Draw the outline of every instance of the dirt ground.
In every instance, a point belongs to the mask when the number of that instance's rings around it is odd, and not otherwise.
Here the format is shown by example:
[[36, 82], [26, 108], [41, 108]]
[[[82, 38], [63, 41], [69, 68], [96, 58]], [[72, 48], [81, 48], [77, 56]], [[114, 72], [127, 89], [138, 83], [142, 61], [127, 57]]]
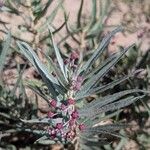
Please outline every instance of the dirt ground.
[[[146, 0], [142, 2], [139, 1], [141, 0], [131, 2], [127, 2], [125, 3], [122, 1], [117, 0], [113, 0], [110, 7], [114, 9], [113, 10], [109, 17], [105, 20], [107, 26], [113, 26], [122, 25], [124, 28], [125, 32], [123, 33], [119, 33], [114, 37], [113, 41], [116, 43], [110, 46], [110, 51], [114, 51], [116, 47], [116, 45], [126, 46], [132, 44], [130, 43], [134, 43], [138, 44], [142, 41], [141, 50], [143, 51], [147, 51], [145, 50], [149, 49], [150, 43], [150, 26], [149, 19], [150, 5], [150, 1]], [[22, 12], [20, 16], [6, 12], [0, 12], [0, 39], [4, 39], [4, 31], [8, 30], [9, 28], [13, 36], [31, 43], [36, 39], [33, 38], [35, 38], [33, 33], [28, 31], [21, 32], [19, 27], [22, 25], [28, 25], [32, 27], [33, 25], [30, 20], [32, 20], [33, 16], [32, 17], [30, 11], [20, 6], [18, 6], [18, 10]], [[81, 1], [79, 0], [74, 1], [72, 0], [68, 0], [64, 1], [63, 6], [65, 9], [67, 14], [69, 14], [68, 24], [71, 26], [74, 26], [77, 20], [77, 13], [79, 9]], [[42, 24], [44, 24], [48, 17], [54, 9], [58, 5], [59, 1], [53, 1], [53, 2], [47, 11], [46, 15], [34, 26], [34, 29], [38, 29]], [[84, 18], [90, 18], [91, 9], [92, 1], [84, 1], [82, 16]], [[57, 14], [53, 22], [54, 27], [59, 27], [64, 21], [64, 16], [62, 9], [59, 9]], [[64, 36], [66, 32], [65, 28], [63, 28], [56, 37], [56, 41], [58, 41]], [[76, 47], [75, 43], [71, 43], [72, 47]], [[107, 28], [104, 32], [108, 31], [106, 30], [110, 30], [113, 28]], [[105, 1], [101, 3], [105, 6]], [[44, 3], [46, 1], [45, 0], [42, 2]], [[6, 23], [5, 25], [3, 24]]]

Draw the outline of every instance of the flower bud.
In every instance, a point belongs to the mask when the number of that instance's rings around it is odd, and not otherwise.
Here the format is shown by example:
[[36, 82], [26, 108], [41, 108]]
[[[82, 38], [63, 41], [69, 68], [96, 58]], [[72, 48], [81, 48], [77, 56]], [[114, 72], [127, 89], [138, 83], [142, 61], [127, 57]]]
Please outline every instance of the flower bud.
[[74, 111], [71, 115], [73, 119], [75, 119], [79, 118], [79, 115], [77, 111]]
[[73, 98], [69, 98], [67, 101], [69, 105], [74, 105], [75, 104], [75, 100]]
[[80, 124], [79, 126], [79, 130], [83, 131], [84, 129], [85, 131], [86, 126], [84, 124]]
[[69, 60], [67, 59], [66, 60], [65, 58], [64, 63], [66, 66], [69, 62]]
[[50, 135], [52, 139], [56, 138], [56, 132], [57, 131], [53, 130], [51, 131], [51, 135]]
[[71, 61], [72, 60], [75, 60], [79, 58], [79, 54], [75, 51], [73, 51], [70, 56]]
[[77, 81], [82, 83], [83, 81], [83, 77], [82, 76], [78, 76], [77, 79]]
[[53, 99], [50, 101], [50, 105], [55, 108], [56, 108], [57, 104], [57, 101]]
[[75, 137], [76, 133], [73, 131], [69, 131], [67, 134], [67, 138], [72, 139]]
[[73, 120], [72, 118], [69, 122], [69, 126], [73, 126], [75, 122], [74, 118]]
[[73, 88], [74, 91], [79, 91], [81, 87], [81, 83], [80, 82], [76, 82], [75, 86]]
[[56, 126], [56, 128], [60, 130], [61, 129], [63, 128], [63, 124], [61, 123], [57, 123]]
[[55, 114], [53, 112], [49, 111], [47, 115], [48, 115], [49, 118], [52, 118]]
[[62, 104], [61, 105], [61, 110], [64, 110], [68, 107], [66, 105]]

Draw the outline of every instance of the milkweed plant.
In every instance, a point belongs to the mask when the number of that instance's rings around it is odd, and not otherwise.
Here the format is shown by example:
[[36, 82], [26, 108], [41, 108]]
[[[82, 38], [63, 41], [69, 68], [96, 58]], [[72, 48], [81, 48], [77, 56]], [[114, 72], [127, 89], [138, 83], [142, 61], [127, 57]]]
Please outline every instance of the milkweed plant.
[[[110, 135], [120, 137], [119, 130], [125, 127], [125, 125], [121, 123], [114, 123], [102, 125], [100, 122], [105, 119], [109, 118], [117, 114], [122, 108], [131, 104], [144, 97], [143, 91], [139, 89], [133, 89], [121, 91], [111, 94], [103, 96], [100, 95], [101, 93], [109, 90], [124, 81], [135, 76], [138, 71], [131, 73], [130, 74], [106, 84], [101, 83], [102, 79], [115, 65], [125, 54], [126, 52], [134, 46], [134, 44], [121, 50], [117, 53], [113, 54], [104, 61], [99, 64], [98, 66], [94, 67], [96, 60], [99, 59], [107, 47], [112, 37], [118, 32], [122, 31], [122, 27], [118, 27], [106, 35], [100, 43], [97, 48], [87, 61], [79, 63], [80, 56], [78, 52], [74, 51], [71, 53], [67, 59], [63, 59], [62, 53], [55, 43], [52, 35], [49, 29], [52, 47], [54, 51], [56, 57], [57, 63], [52, 58], [45, 54], [45, 58], [47, 59], [48, 65], [41, 62], [35, 52], [27, 43], [20, 41], [17, 42], [19, 49], [38, 71], [47, 87], [50, 94], [46, 95], [37, 91], [33, 86], [32, 89], [40, 95], [47, 102], [49, 106], [49, 110], [46, 117], [37, 119], [25, 120], [21, 119], [22, 122], [29, 124], [38, 124], [42, 125], [42, 129], [35, 129], [29, 128], [24, 130], [26, 130], [40, 135], [40, 139], [36, 140], [38, 141], [42, 140], [54, 142], [68, 143], [80, 138], [82, 145], [86, 144], [87, 142], [96, 143], [100, 143], [106, 141], [106, 137], [102, 135]], [[90, 102], [85, 101], [91, 95], [98, 95], [95, 99]], [[51, 69], [47, 69], [49, 65]]]

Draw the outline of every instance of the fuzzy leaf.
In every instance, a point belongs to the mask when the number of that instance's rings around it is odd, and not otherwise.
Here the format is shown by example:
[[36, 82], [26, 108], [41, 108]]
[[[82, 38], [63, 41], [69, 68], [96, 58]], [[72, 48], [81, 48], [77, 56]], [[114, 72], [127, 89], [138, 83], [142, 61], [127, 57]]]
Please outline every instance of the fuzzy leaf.
[[[47, 18], [46, 21], [46, 23], [42, 24], [38, 30], [36, 31], [40, 32], [44, 32], [47, 28], [47, 24], [51, 24], [55, 18], [55, 16], [56, 16], [59, 9], [62, 5], [63, 1], [64, 0], [60, 0], [58, 5], [57, 6]], [[52, 0], [49, 0], [48, 4], [49, 2], [52, 3], [50, 1]]]
[[22, 128], [18, 129], [19, 130], [24, 131], [35, 134], [39, 135], [43, 135], [43, 137], [46, 133], [46, 130], [38, 130], [40, 129], [36, 130], [31, 129], [25, 128], [27, 129], [20, 129]]
[[53, 36], [51, 32], [49, 25], [48, 28], [49, 26], [49, 30], [51, 37], [52, 45], [53, 45], [57, 60], [59, 64], [61, 70], [63, 74], [66, 81], [67, 82], [68, 82], [67, 75], [67, 68], [65, 66], [62, 58], [59, 50], [57, 46], [54, 42]]
[[87, 31], [91, 29], [91, 28], [96, 22], [97, 6], [97, 1], [96, 0], [92, 0], [92, 15], [89, 23], [87, 27]]
[[82, 12], [83, 8], [84, 0], [81, 0], [80, 8], [79, 9], [77, 17], [77, 28], [81, 28], [81, 22]]
[[100, 126], [99, 127], [93, 128], [89, 128], [84, 131], [84, 133], [91, 134], [99, 134], [104, 135], [102, 134], [107, 135], [105, 134], [111, 135], [116, 137], [123, 138], [124, 136], [120, 134], [113, 131], [112, 131], [105, 129], [101, 129]]
[[48, 70], [45, 65], [41, 62], [40, 61], [36, 54], [29, 45], [24, 42], [17, 42], [17, 43], [19, 47], [22, 52], [29, 60], [39, 72], [43, 79], [47, 85], [53, 97], [56, 97], [58, 95], [56, 91], [55, 90], [56, 87], [58, 90], [61, 90], [57, 88], [61, 86], [58, 85], [58, 83], [57, 79], [52, 76], [48, 71]]
[[105, 23], [104, 25], [105, 15], [106, 17], [109, 9], [110, 3], [111, 2], [107, 0], [103, 1], [99, 0], [101, 1], [97, 1], [101, 4], [98, 5], [100, 5], [100, 9], [98, 18], [97, 22], [93, 24], [93, 25], [90, 29], [90, 31], [88, 31], [87, 36], [89, 38], [91, 38], [96, 36], [103, 30]]
[[45, 145], [49, 145], [57, 143], [53, 140], [47, 140], [49, 139], [45, 140], [47, 139], [43, 140], [41, 140], [37, 141], [38, 144]]
[[44, 136], [41, 137], [34, 142], [34, 143], [38, 143], [42, 141], [47, 139], [48, 137], [44, 135]]
[[92, 150], [90, 149], [95, 150], [99, 150], [99, 147], [105, 144], [108, 144], [108, 142], [106, 138], [97, 138], [93, 137], [89, 136], [91, 137], [81, 136], [83, 137], [80, 137], [81, 148], [85, 150]]
[[143, 96], [139, 96], [135, 97], [131, 96], [127, 98], [125, 98], [116, 102], [112, 103], [102, 107], [99, 109], [99, 107], [95, 107], [95, 109], [98, 111], [96, 113], [102, 112], [106, 112], [115, 110], [119, 109], [123, 107], [125, 107], [133, 103], [138, 100], [143, 98], [145, 95]]
[[28, 120], [20, 119], [22, 122], [32, 124], [49, 124], [50, 119], [48, 118], [44, 118], [42, 119], [34, 119]]
[[30, 84], [26, 85], [34, 92], [44, 99], [45, 101], [49, 103], [49, 99], [48, 98], [42, 91], [38, 86], [34, 85], [28, 85]]
[[51, 66], [56, 74], [56, 76], [60, 82], [63, 86], [63, 87], [67, 88], [68, 84], [65, 79], [61, 71], [57, 68], [56, 64], [54, 64], [51, 58], [46, 55], [45, 55], [47, 59], [50, 63]]
[[43, 73], [44, 71], [44, 73], [47, 77], [48, 78], [52, 81], [57, 84], [58, 83], [57, 79], [52, 76], [48, 71], [48, 70], [44, 64], [40, 61], [36, 54], [28, 44], [24, 42], [20, 42], [18, 41], [17, 43], [19, 47], [22, 52], [29, 60], [34, 66], [36, 69], [37, 67], [38, 66]]
[[85, 94], [83, 93], [79, 93], [78, 95], [78, 92], [75, 96], [75, 98], [76, 100], [84, 98], [89, 96], [95, 94], [101, 93], [105, 91], [113, 88], [117, 85], [130, 78], [131, 76], [132, 75], [128, 75], [120, 79], [115, 80], [105, 85], [100, 86], [89, 90], [89, 92]]
[[112, 113], [106, 115], [103, 117], [99, 115], [97, 115], [92, 118], [89, 119], [93, 121], [91, 121], [92, 123], [91, 127], [95, 125], [96, 124], [100, 123], [100, 122], [105, 120], [108, 119], [109, 119], [115, 116], [121, 112], [122, 110], [123, 109], [119, 110], [118, 110], [114, 112], [110, 112]]
[[104, 38], [98, 47], [90, 58], [86, 63], [87, 64], [84, 64], [80, 71], [80, 72], [84, 72], [84, 74], [87, 73], [90, 68], [94, 63], [100, 56], [103, 52], [109, 43], [111, 38], [118, 32], [122, 31], [122, 29], [123, 28], [119, 27], [114, 30]]
[[5, 60], [9, 50], [11, 40], [11, 36], [10, 31], [7, 36], [7, 38], [5, 42], [4, 43], [2, 50], [0, 54], [0, 73], [2, 71], [4, 63], [5, 63]]
[[16, 93], [17, 88], [21, 81], [22, 81], [22, 77], [26, 67], [26, 64], [21, 71], [20, 73], [18, 70], [18, 75], [19, 73], [18, 78], [12, 90], [11, 89], [11, 94], [13, 97], [14, 93]]
[[81, 91], [81, 92], [88, 93], [90, 88], [91, 88], [97, 84], [99, 79], [103, 77], [107, 72], [108, 74], [108, 72], [121, 58], [127, 51], [128, 50], [132, 47], [134, 46], [134, 44], [124, 49], [120, 54], [121, 55], [117, 55], [119, 56], [117, 57], [112, 61], [105, 66], [95, 75], [92, 75], [94, 76], [90, 79], [82, 86]]
[[113, 60], [118, 56], [117, 52], [116, 54], [114, 54], [107, 58], [103, 63], [96, 67], [94, 68], [96, 69], [92, 69], [91, 72], [90, 72], [87, 74], [86, 75], [84, 78], [86, 79], [91, 78], [94, 74], [98, 73], [101, 69]]
[[97, 106], [91, 111], [94, 112], [89, 115], [93, 115], [93, 116], [98, 114], [101, 113], [108, 112], [109, 111], [113, 111], [127, 106], [133, 103], [138, 100], [143, 98], [145, 96], [139, 96], [135, 97], [133, 96], [129, 96], [129, 97], [122, 99], [116, 102], [112, 103], [109, 104], [99, 108], [99, 106]]
[[[116, 102], [113, 101], [115, 101], [119, 98], [123, 96], [121, 95], [117, 95], [116, 97], [112, 97], [112, 95], [110, 96], [111, 95], [107, 96], [106, 96], [104, 100], [105, 101], [99, 102], [92, 102], [96, 104], [91, 105], [93, 104], [88, 104], [91, 106], [87, 106], [88, 108], [88, 110], [86, 109], [85, 108], [80, 110], [79, 113], [82, 116], [89, 116], [91, 117], [100, 113], [108, 112], [109, 111], [113, 111], [129, 105], [138, 100], [144, 97], [145, 96], [136, 96], [138, 97], [130, 96], [128, 97], [120, 100]], [[108, 97], [109, 99], [106, 98]], [[115, 103], [110, 103], [113, 102]]]
[[[104, 130], [108, 131], [108, 130], [112, 131], [116, 131], [129, 127], [129, 125], [117, 123], [115, 124], [110, 124], [102, 125], [94, 127], [94, 130]], [[92, 130], [93, 130], [93, 129], [92, 128]]]

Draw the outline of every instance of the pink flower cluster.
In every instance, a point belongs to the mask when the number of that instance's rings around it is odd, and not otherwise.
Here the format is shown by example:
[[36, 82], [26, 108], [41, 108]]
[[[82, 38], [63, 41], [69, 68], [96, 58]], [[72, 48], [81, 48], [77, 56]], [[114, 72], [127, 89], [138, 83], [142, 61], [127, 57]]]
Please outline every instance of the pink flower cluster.
[[73, 60], [79, 59], [79, 55], [78, 52], [74, 51], [70, 54], [70, 58], [71, 62]]
[[[48, 129], [48, 133], [50, 137], [51, 138], [55, 140], [56, 139], [67, 141], [72, 140], [76, 135], [78, 130], [81, 131], [82, 131], [85, 129], [85, 125], [84, 124], [80, 124], [76, 121], [79, 119], [79, 114], [75, 106], [75, 101], [73, 98], [69, 98], [66, 100], [64, 100], [60, 102], [56, 101], [58, 100], [52, 99], [49, 102], [49, 103], [52, 109], [48, 112], [47, 116], [50, 120], [50, 125]], [[64, 61], [64, 64], [73, 72], [75, 71], [76, 67], [77, 60], [79, 59], [79, 54], [77, 51], [73, 51], [70, 55], [70, 57]], [[75, 76], [77, 77], [73, 77], [71, 84], [71, 90], [77, 91], [80, 90], [81, 86], [83, 82], [83, 77], [81, 76]], [[56, 77], [55, 73], [54, 72], [51, 74], [55, 77]]]
[[78, 91], [79, 91], [83, 82], [83, 77], [81, 76], [79, 76], [75, 79], [73, 79], [71, 88], [73, 89], [71, 90]]
[[77, 132], [77, 130], [83, 131], [85, 129], [85, 125], [83, 124], [79, 124], [77, 123], [77, 119], [79, 119], [79, 114], [75, 107], [75, 100], [72, 98], [70, 98], [60, 104], [55, 100], [54, 99], [50, 100], [50, 106], [55, 110], [53, 111], [49, 111], [48, 114], [48, 118], [50, 118], [51, 122], [50, 127], [48, 129], [48, 133], [50, 136], [50, 138], [55, 140], [56, 138], [63, 141], [70, 141], [76, 136]]
[[64, 64], [69, 66], [71, 70], [72, 70], [76, 69], [77, 65], [76, 66], [76, 62], [79, 58], [79, 53], [77, 51], [73, 51], [70, 55], [70, 57], [64, 61]]

